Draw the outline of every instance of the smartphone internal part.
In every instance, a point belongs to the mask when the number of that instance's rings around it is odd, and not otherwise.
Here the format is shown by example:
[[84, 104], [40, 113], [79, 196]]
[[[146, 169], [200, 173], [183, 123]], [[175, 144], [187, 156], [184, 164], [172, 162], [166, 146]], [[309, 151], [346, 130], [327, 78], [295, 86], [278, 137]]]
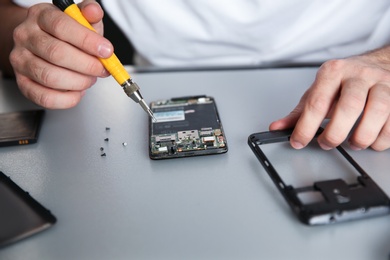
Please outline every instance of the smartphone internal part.
[[[390, 213], [390, 199], [373, 180], [341, 146], [337, 147], [333, 164], [339, 164], [338, 169], [329, 170], [333, 165], [317, 168], [311, 160], [306, 157], [302, 159], [298, 157], [298, 151], [294, 151], [294, 156], [278, 151], [264, 149], [270, 144], [275, 143], [288, 142], [291, 134], [293, 130], [275, 131], [256, 133], [249, 136], [248, 143], [250, 147], [285, 199], [299, 219], [304, 223], [310, 225], [314, 225], [329, 224], [344, 221], [382, 215]], [[286, 179], [291, 175], [305, 175], [308, 168], [315, 171], [306, 176], [306, 184], [291, 184], [292, 179], [286, 182]], [[296, 164], [298, 170], [286, 175], [284, 173], [292, 164]], [[317, 158], [316, 163], [318, 165], [325, 160], [325, 154], [321, 158]], [[325, 180], [325, 176], [335, 174], [332, 172], [340, 170], [337, 175]], [[323, 131], [322, 127], [317, 133], [316, 137]], [[313, 180], [309, 180], [311, 176], [317, 176]], [[281, 165], [284, 161], [288, 162], [287, 165]], [[345, 174], [351, 171], [355, 174]], [[315, 154], [321, 152], [314, 150]], [[272, 154], [273, 160], [269, 159]], [[332, 151], [325, 151], [328, 154]], [[299, 167], [304, 166], [305, 169]]]
[[156, 122], [150, 121], [150, 157], [153, 159], [160, 159], [219, 153], [223, 153], [227, 151], [226, 141], [215, 103], [213, 98], [205, 96], [196, 96], [194, 97], [186, 97], [167, 100], [156, 101], [151, 103], [151, 108], [157, 120]]
[[[151, 137], [151, 148], [152, 153], [166, 153], [168, 154], [202, 150], [222, 148], [225, 147], [225, 141], [224, 136], [222, 136], [220, 131], [221, 130], [218, 129], [209, 131], [209, 135], [200, 137], [197, 130], [187, 131], [180, 131], [175, 134], [165, 135], [155, 135]], [[217, 137], [216, 134], [220, 134]]]

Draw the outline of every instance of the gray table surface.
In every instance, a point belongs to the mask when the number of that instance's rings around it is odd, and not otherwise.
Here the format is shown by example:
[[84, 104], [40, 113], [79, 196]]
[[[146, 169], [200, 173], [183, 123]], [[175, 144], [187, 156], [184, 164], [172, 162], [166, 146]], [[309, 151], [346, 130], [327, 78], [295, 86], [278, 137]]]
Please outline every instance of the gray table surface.
[[[161, 161], [151, 161], [148, 156], [148, 120], [141, 108], [127, 98], [112, 78], [99, 80], [77, 107], [67, 110], [47, 110], [38, 144], [0, 148], [0, 169], [53, 213], [59, 220], [52, 228], [0, 250], [0, 259], [243, 259], [387, 259], [390, 251], [390, 215], [326, 226], [308, 227], [297, 220], [247, 145], [248, 134], [267, 130], [269, 123], [289, 112], [315, 77], [316, 68], [282, 69], [147, 73], [137, 73], [132, 76], [140, 86], [147, 102], [158, 99], [190, 95], [205, 94], [215, 96], [230, 148], [228, 154]], [[370, 150], [357, 152], [348, 150], [386, 193], [390, 195], [390, 150], [381, 153]], [[0, 112], [6, 112], [36, 108], [18, 93], [16, 83], [11, 80], [0, 80]], [[104, 147], [107, 157], [100, 157], [100, 147]]]

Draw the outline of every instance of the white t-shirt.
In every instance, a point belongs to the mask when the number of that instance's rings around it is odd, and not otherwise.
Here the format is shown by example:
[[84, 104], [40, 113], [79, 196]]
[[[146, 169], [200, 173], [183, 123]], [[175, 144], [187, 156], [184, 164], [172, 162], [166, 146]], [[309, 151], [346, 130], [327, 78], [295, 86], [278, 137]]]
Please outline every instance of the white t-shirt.
[[[383, 46], [390, 43], [390, 0], [228, 0], [109, 0], [102, 0], [105, 8], [131, 41], [139, 54], [149, 63], [160, 66], [239, 65], [253, 65], [283, 63], [322, 62], [329, 59], [350, 56]], [[15, 0], [19, 5], [27, 6], [40, 1], [26, 0]]]

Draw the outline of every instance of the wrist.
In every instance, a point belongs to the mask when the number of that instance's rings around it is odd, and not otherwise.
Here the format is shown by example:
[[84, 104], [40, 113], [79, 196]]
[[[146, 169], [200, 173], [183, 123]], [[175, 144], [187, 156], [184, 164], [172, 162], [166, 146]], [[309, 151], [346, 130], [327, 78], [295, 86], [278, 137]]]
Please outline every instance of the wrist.
[[388, 70], [390, 70], [390, 45], [384, 47], [370, 51], [361, 55], [360, 56], [367, 59], [371, 62], [381, 66], [382, 67]]

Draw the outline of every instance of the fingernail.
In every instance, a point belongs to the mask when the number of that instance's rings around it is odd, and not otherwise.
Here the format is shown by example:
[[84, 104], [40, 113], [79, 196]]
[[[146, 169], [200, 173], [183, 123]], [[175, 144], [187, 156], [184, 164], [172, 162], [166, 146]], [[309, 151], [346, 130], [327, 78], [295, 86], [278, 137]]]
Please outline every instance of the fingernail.
[[110, 74], [105, 68], [102, 73], [102, 77], [106, 77], [111, 75]]
[[324, 150], [330, 150], [334, 148], [332, 147], [331, 147], [325, 144], [319, 142], [320, 147]]
[[291, 146], [295, 149], [300, 149], [304, 148], [304, 145], [299, 142], [293, 141], [291, 141]]
[[81, 91], [80, 95], [81, 93], [81, 97], [84, 97], [86, 93], [86, 90], [82, 90], [84, 91]]
[[349, 144], [350, 148], [355, 151], [359, 151], [363, 149], [362, 148], [354, 145], [350, 143]]
[[100, 45], [99, 45], [98, 49], [98, 53], [101, 58], [106, 58], [110, 57], [111, 53], [112, 53], [112, 49], [110, 45], [105, 43], [104, 43]]

